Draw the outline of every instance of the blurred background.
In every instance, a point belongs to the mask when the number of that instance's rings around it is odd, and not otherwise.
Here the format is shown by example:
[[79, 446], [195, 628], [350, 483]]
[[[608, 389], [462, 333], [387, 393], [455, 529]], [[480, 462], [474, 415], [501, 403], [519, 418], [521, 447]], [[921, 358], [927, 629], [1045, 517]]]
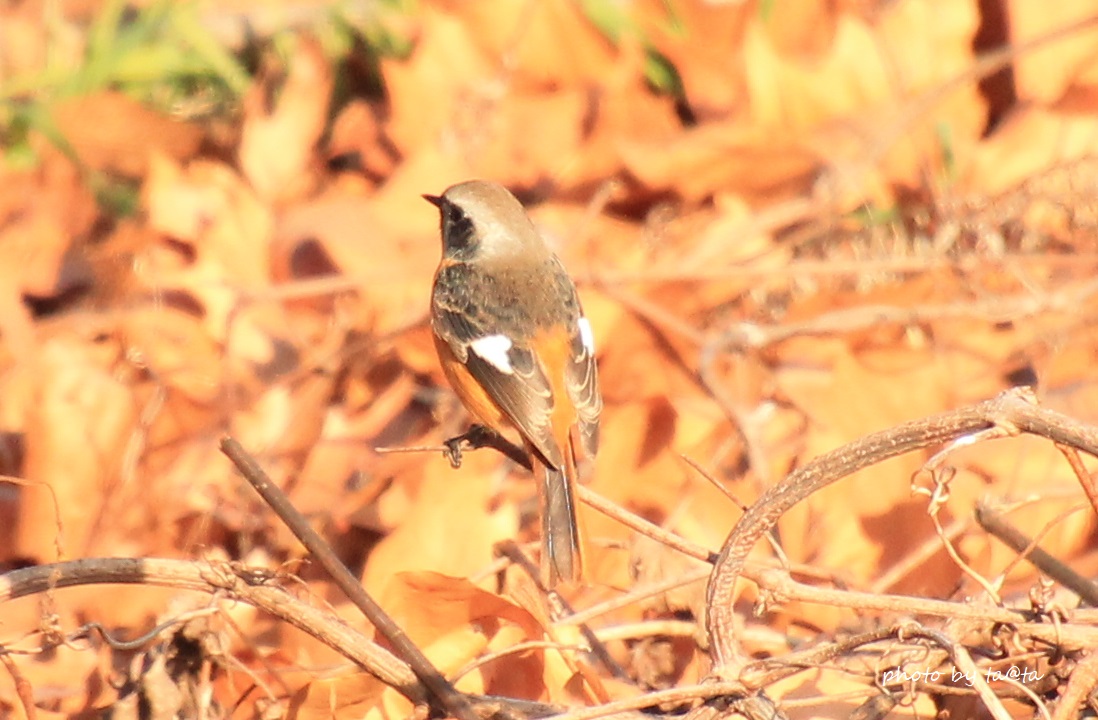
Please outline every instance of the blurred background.
[[[438, 369], [425, 319], [439, 249], [437, 212], [419, 197], [472, 177], [496, 180], [514, 191], [576, 279], [596, 335], [605, 405], [601, 451], [587, 472], [590, 487], [627, 509], [715, 550], [751, 500], [797, 465], [851, 440], [914, 418], [988, 398], [1009, 386], [1038, 384], [1042, 402], [1086, 421], [1095, 420], [1098, 95], [1098, 2], [1022, 0], [366, 0], [328, 3], [10, 0], [0, 5], [0, 473], [0, 561], [5, 569], [90, 556], [229, 559], [298, 573], [317, 596], [362, 626], [296, 543], [233, 472], [216, 445], [228, 433], [253, 453], [364, 582], [451, 670], [506, 644], [538, 637], [541, 625], [504, 622], [488, 594], [545, 621], [518, 571], [492, 553], [500, 540], [537, 541], [533, 486], [525, 472], [488, 451], [470, 453], [455, 471], [435, 447], [469, 423]], [[951, 597], [975, 586], [940, 543], [916, 474], [925, 457], [909, 456], [855, 475], [806, 501], [779, 522], [778, 540], [789, 559], [847, 587]], [[1036, 574], [976, 528], [971, 511], [978, 497], [1028, 502], [1017, 523], [1084, 574], [1097, 568], [1092, 516], [1065, 512], [1082, 498], [1071, 470], [1051, 444], [1022, 438], [956, 453], [951, 495], [938, 518], [961, 558], [989, 577], [1010, 569], [1007, 587], [1028, 588]], [[223, 706], [304, 698], [326, 674], [350, 672], [329, 649], [259, 614], [239, 611], [213, 693]], [[44, 609], [30, 598], [1, 609], [0, 642], [29, 652], [19, 663], [42, 712], [68, 716], [113, 703], [112, 660], [89, 646], [34, 655]], [[686, 561], [584, 507], [590, 576], [569, 598], [580, 609], [692, 570]], [[172, 613], [167, 591], [111, 587], [59, 594], [53, 611], [63, 632], [90, 618], [136, 635]], [[691, 682], [704, 674], [703, 655], [687, 632], [674, 640], [618, 641], [610, 647], [627, 671], [613, 694]], [[522, 684], [486, 666], [465, 676], [463, 688], [553, 700], [568, 697], [569, 672], [538, 650]], [[789, 603], [759, 622], [789, 638], [836, 632], [859, 620], [847, 610]], [[701, 584], [679, 595], [633, 604], [605, 617], [605, 623], [667, 618], [696, 621]], [[0, 673], [0, 716], [21, 712], [12, 678]], [[281, 683], [241, 700], [242, 669]], [[485, 616], [503, 624], [477, 642], [455, 639]], [[440, 622], [440, 587], [466, 604]], [[404, 713], [371, 699], [369, 712]]]

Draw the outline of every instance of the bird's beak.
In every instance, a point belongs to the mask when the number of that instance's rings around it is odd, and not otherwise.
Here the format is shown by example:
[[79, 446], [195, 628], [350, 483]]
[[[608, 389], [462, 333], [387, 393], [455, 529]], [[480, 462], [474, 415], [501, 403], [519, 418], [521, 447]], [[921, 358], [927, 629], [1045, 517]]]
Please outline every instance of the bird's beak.
[[442, 197], [425, 194], [421, 196], [433, 205], [441, 209], [443, 205], [444, 201]]

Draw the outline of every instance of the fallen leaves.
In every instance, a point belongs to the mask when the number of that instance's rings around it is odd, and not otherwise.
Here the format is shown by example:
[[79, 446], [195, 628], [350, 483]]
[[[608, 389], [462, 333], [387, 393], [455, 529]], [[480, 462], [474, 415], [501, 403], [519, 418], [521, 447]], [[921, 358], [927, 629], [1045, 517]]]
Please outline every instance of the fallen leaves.
[[149, 172], [148, 164], [154, 155], [166, 156], [178, 161], [193, 157], [198, 152], [204, 139], [201, 129], [197, 126], [169, 118], [146, 107], [130, 97], [118, 92], [104, 92], [90, 95], [73, 97], [59, 103], [54, 109], [53, 119], [58, 131], [87, 169], [111, 173], [131, 178], [142, 178]]
[[[208, 125], [182, 119], [111, 87], [43, 101], [43, 114], [5, 109], [0, 190], [0, 429], [22, 452], [1, 458], [20, 485], [0, 498], [0, 517], [17, 519], [0, 562], [47, 562], [59, 556], [217, 553], [299, 573], [320, 600], [334, 601], [291, 537], [242, 488], [215, 443], [231, 433], [251, 450], [433, 661], [465, 691], [568, 704], [602, 702], [696, 681], [707, 672], [699, 627], [650, 636], [650, 624], [698, 621], [705, 607], [699, 581], [592, 615], [592, 628], [635, 633], [605, 643], [623, 678], [574, 649], [587, 641], [498, 549], [505, 540], [533, 548], [538, 527], [529, 477], [488, 451], [468, 454], [455, 471], [437, 449], [468, 422], [441, 378], [427, 326], [427, 301], [438, 254], [438, 216], [419, 196], [475, 176], [512, 187], [578, 282], [597, 341], [604, 400], [601, 453], [584, 469], [591, 488], [628, 510], [715, 551], [750, 502], [796, 467], [867, 434], [1039, 379], [1045, 399], [1093, 421], [1094, 212], [1095, 70], [1087, 3], [1007, 2], [1016, 100], [989, 96], [972, 45], [987, 8], [972, 0], [889, 3], [533, 2], [435, 0], [400, 16], [408, 53], [364, 57], [358, 30], [298, 32], [270, 45], [236, 115]], [[810, 497], [780, 519], [774, 539], [794, 568], [821, 583], [866, 590], [887, 573], [890, 589], [948, 599], [977, 589], [937, 536], [926, 493], [945, 493], [937, 515], [971, 572], [1002, 580], [1002, 593], [1025, 593], [1039, 575], [969, 522], [975, 503], [989, 494], [1016, 509], [1008, 518], [1068, 562], [1086, 552], [1095, 529], [1092, 512], [1069, 512], [1081, 499], [1077, 477], [1049, 443], [1009, 438], [952, 452], [953, 479], [921, 471], [929, 452], [871, 467]], [[271, 680], [292, 717], [407, 717], [412, 705], [374, 680], [344, 668], [285, 628], [245, 614], [229, 651]], [[581, 612], [695, 571], [696, 565], [584, 506], [588, 582], [565, 595]], [[781, 655], [797, 640], [856, 630], [865, 618], [845, 607], [776, 602], [747, 627], [773, 631], [751, 649]], [[0, 79], [44, 70], [46, 29], [32, 2], [0, 9]], [[37, 665], [32, 682], [104, 687], [111, 657], [60, 656]], [[779, 700], [841, 695], [867, 686], [824, 669], [771, 686]], [[70, 596], [65, 616], [127, 618], [111, 592]], [[107, 180], [137, 187], [127, 218], [104, 200]], [[108, 690], [85, 704], [36, 698], [43, 713], [110, 704]], [[17, 706], [11, 678], [0, 671], [0, 715]], [[227, 681], [215, 693], [228, 705], [241, 697]], [[767, 599], [745, 584], [738, 602]], [[775, 554], [760, 542], [752, 557], [769, 562]], [[988, 128], [988, 106], [1008, 111]]]
[[244, 99], [244, 115], [238, 152], [239, 162], [244, 175], [260, 197], [273, 202], [288, 200], [303, 196], [310, 190], [308, 180], [314, 166], [316, 146], [326, 126], [328, 101], [333, 85], [332, 72], [318, 42], [311, 39], [301, 39], [285, 73], [285, 79], [276, 93], [273, 69], [266, 69]]

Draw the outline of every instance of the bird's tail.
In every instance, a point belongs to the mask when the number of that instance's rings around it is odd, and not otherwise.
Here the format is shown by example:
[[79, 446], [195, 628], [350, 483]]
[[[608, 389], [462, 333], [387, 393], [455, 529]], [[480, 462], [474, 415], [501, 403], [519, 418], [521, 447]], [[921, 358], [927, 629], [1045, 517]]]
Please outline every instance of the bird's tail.
[[542, 521], [541, 579], [546, 588], [552, 588], [561, 582], [578, 582], [582, 575], [582, 562], [575, 493], [577, 475], [574, 451], [569, 441], [564, 446], [564, 462], [562, 468], [558, 470], [541, 463], [541, 473], [539, 490], [540, 514]]

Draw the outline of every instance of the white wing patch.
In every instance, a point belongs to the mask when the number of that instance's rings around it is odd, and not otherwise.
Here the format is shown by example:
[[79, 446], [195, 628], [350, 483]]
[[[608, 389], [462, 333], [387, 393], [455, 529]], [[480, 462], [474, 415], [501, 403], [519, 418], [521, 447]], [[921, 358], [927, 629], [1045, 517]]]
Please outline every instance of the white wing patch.
[[512, 340], [506, 336], [501, 334], [483, 336], [471, 342], [469, 346], [472, 351], [502, 373], [510, 375], [515, 372], [509, 356], [509, 352], [513, 346]]
[[594, 335], [590, 324], [586, 317], [580, 317], [577, 323], [582, 343], [586, 350], [593, 356], [595, 352]]

